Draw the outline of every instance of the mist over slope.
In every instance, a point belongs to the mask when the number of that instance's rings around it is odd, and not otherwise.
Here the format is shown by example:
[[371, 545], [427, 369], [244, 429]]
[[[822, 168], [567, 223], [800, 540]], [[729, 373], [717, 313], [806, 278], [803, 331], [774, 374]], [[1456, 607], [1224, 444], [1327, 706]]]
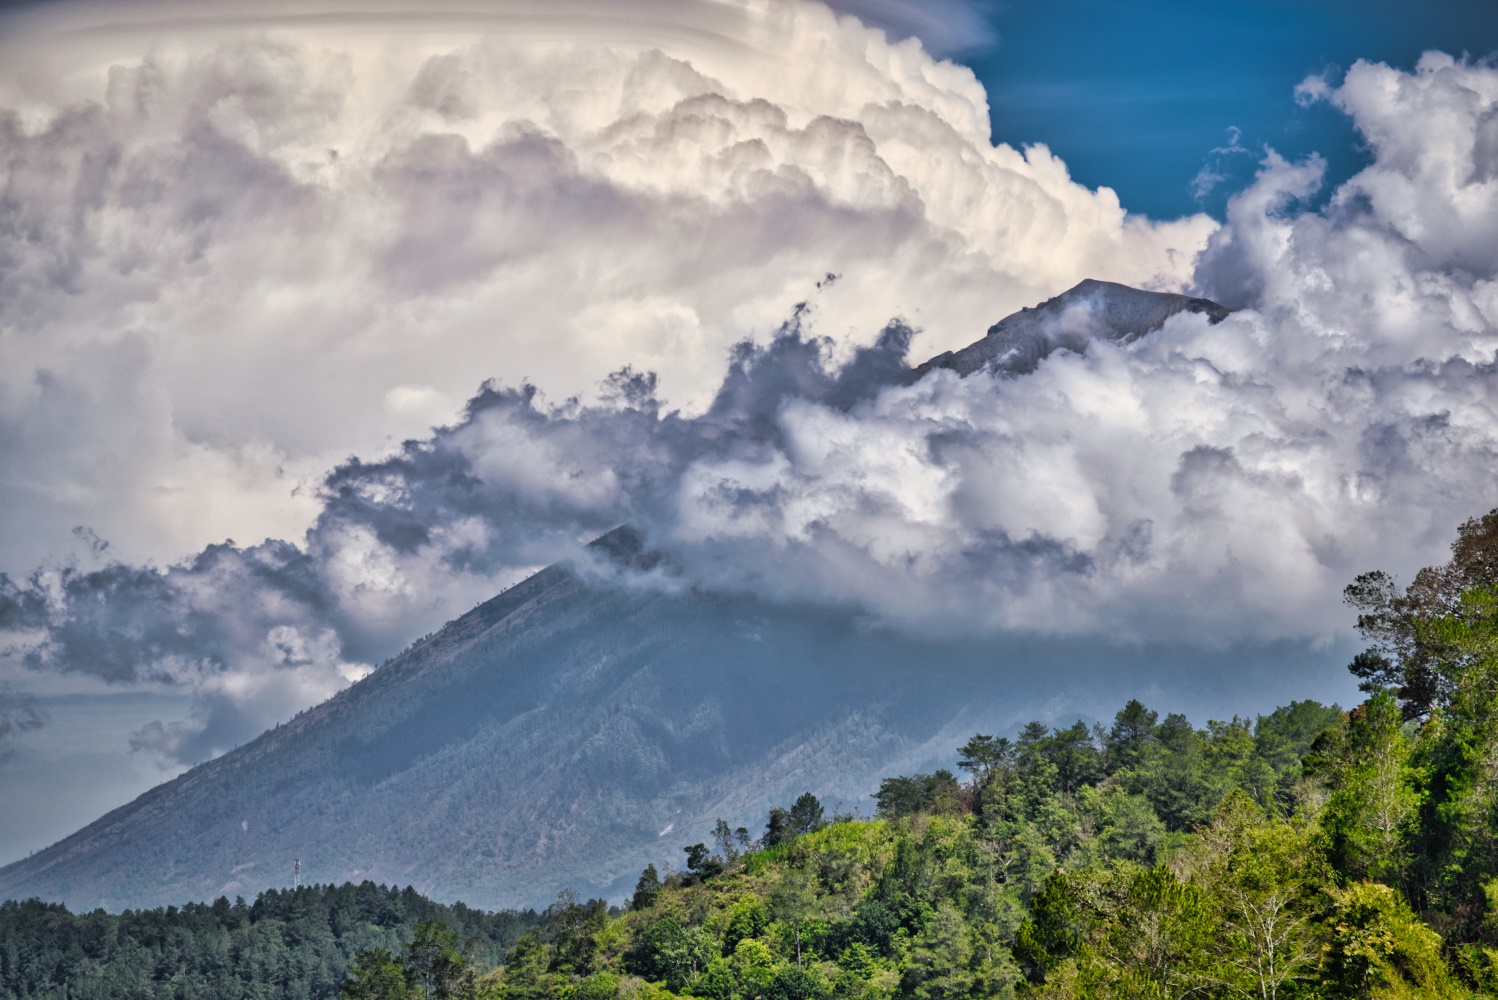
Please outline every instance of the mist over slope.
[[[437, 898], [493, 907], [544, 902], [561, 889], [618, 894], [648, 861], [673, 860], [719, 816], [756, 829], [767, 809], [810, 789], [828, 801], [863, 807], [881, 776], [944, 761], [959, 738], [977, 729], [1009, 731], [1030, 717], [1105, 710], [1146, 673], [1157, 679], [1172, 669], [1169, 650], [1082, 649], [1071, 669], [1030, 670], [1044, 638], [1005, 643], [901, 634], [855, 610], [798, 604], [672, 585], [672, 567], [651, 554], [636, 531], [621, 527], [590, 546], [592, 561], [548, 568], [480, 605], [321, 705], [154, 790], [44, 851], [0, 870], [0, 898], [39, 896], [82, 908], [156, 905], [285, 885], [297, 857], [307, 881], [361, 880], [410, 884]], [[1181, 298], [1122, 289], [1131, 303], [1169, 307]], [[1107, 318], [1113, 287], [1094, 288], [1093, 314]], [[1022, 358], [1056, 347], [1041, 324]], [[1188, 687], [1198, 654], [1180, 654], [1174, 668]]]

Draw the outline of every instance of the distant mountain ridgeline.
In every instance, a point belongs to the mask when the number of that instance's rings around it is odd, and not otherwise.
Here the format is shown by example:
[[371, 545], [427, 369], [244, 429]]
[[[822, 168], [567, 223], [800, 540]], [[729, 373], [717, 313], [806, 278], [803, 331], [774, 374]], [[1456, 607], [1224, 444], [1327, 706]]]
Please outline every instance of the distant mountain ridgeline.
[[1210, 300], [1175, 294], [1144, 291], [1116, 283], [1087, 279], [1058, 296], [1009, 316], [990, 327], [984, 338], [960, 350], [941, 354], [914, 369], [918, 377], [935, 368], [948, 368], [963, 376], [981, 372], [997, 375], [1022, 375], [1034, 371], [1041, 361], [1056, 350], [1084, 351], [1095, 338], [1127, 344], [1159, 329], [1170, 317], [1183, 313], [1203, 314], [1213, 324], [1229, 316], [1230, 310]]

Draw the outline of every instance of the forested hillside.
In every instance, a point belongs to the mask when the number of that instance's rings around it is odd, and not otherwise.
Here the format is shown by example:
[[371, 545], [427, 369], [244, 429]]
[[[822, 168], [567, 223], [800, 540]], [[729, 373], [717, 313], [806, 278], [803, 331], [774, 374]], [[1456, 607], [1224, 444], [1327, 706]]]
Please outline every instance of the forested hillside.
[[879, 789], [877, 820], [827, 816], [811, 795], [772, 815], [760, 840], [719, 822], [713, 841], [687, 846], [681, 872], [645, 869], [627, 914], [613, 919], [599, 902], [553, 906], [545, 926], [518, 942], [504, 969], [479, 978], [432, 975], [432, 964], [370, 954], [345, 985], [345, 996], [476, 995], [518, 1000], [657, 1000], [670, 994], [720, 1000], [941, 1000], [960, 997], [1107, 998], [1498, 997], [1498, 511], [1461, 527], [1450, 564], [1425, 570], [1403, 591], [1383, 573], [1362, 576], [1346, 592], [1373, 646], [1352, 662], [1368, 699], [1349, 712], [1301, 701], [1252, 721], [1211, 722], [1202, 730], [1131, 701], [1107, 729], [1026, 727], [1014, 741], [976, 735], [959, 751], [963, 777], [946, 772], [889, 778]]
[[1013, 739], [977, 734], [958, 749], [958, 770], [889, 777], [877, 789], [874, 817], [830, 815], [811, 793], [769, 813], [762, 833], [720, 822], [669, 864], [645, 868], [625, 911], [564, 894], [543, 914], [482, 915], [367, 885], [263, 895], [255, 904], [77, 917], [34, 903], [0, 909], [0, 995], [7, 997], [305, 996], [381, 1000], [441, 997], [516, 1000], [955, 1000], [959, 998], [1498, 998], [1498, 511], [1462, 526], [1450, 563], [1424, 571], [1404, 590], [1383, 574], [1366, 574], [1347, 589], [1372, 646], [1350, 664], [1368, 697], [1351, 711], [1299, 701], [1257, 718], [1194, 725], [1131, 700], [1106, 727], [1028, 725]]
[[34, 901], [0, 903], [0, 998], [36, 997], [111, 1000], [131, 998], [298, 998], [337, 997], [351, 957], [369, 948], [399, 948], [417, 938], [423, 922], [442, 926], [462, 948], [466, 959], [482, 969], [494, 967], [518, 938], [544, 920], [533, 911], [492, 913], [434, 903], [410, 889], [400, 890], [364, 883], [360, 885], [314, 886], [262, 893], [252, 904], [221, 898], [211, 905], [194, 904], [110, 915], [102, 911], [73, 915], [60, 905]]

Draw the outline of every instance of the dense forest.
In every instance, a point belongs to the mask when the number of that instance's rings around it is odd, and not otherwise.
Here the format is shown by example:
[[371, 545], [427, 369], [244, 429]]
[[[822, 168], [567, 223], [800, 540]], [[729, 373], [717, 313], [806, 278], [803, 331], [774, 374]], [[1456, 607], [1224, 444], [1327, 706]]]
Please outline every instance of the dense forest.
[[399, 890], [367, 883], [311, 887], [261, 893], [252, 904], [220, 898], [215, 903], [108, 914], [102, 911], [73, 915], [60, 905], [34, 901], [0, 903], [0, 998], [69, 998], [73, 1000], [201, 1000], [246, 1000], [337, 997], [353, 956], [372, 949], [400, 949], [438, 927], [471, 964], [481, 968], [495, 967], [518, 939], [542, 925], [545, 919], [533, 911], [486, 913], [458, 904], [445, 907], [409, 889]]
[[339, 996], [352, 1000], [491, 998], [502, 1000], [946, 1000], [961, 998], [1498, 998], [1498, 511], [1462, 526], [1449, 564], [1424, 570], [1404, 589], [1383, 573], [1364, 574], [1346, 590], [1370, 646], [1350, 664], [1367, 698], [1350, 711], [1299, 701], [1260, 717], [1194, 725], [1131, 700], [1106, 727], [1028, 725], [1013, 739], [977, 734], [958, 749], [958, 770], [887, 778], [877, 791], [875, 818], [830, 815], [812, 794], [771, 812], [759, 836], [721, 821], [673, 865], [647, 866], [625, 911], [564, 894], [543, 913], [487, 915], [368, 885], [267, 894], [248, 907], [227, 902], [144, 913], [71, 915], [35, 902], [0, 907], [0, 997]]

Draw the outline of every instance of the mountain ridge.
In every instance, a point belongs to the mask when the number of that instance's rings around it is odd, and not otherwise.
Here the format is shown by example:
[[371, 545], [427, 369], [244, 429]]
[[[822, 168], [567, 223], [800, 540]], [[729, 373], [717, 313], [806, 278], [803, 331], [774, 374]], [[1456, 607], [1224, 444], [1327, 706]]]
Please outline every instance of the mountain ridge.
[[939, 354], [913, 369], [917, 378], [936, 368], [951, 369], [964, 377], [982, 370], [992, 374], [1020, 375], [1032, 372], [1044, 358], [1060, 348], [1081, 352], [1096, 338], [1127, 344], [1159, 329], [1169, 319], [1181, 313], [1200, 313], [1214, 324], [1229, 316], [1230, 310], [1210, 300], [1173, 293], [1153, 292], [1113, 282], [1085, 279], [1068, 290], [1033, 307], [1027, 307], [1000, 320], [988, 329], [985, 337], [964, 348]]

